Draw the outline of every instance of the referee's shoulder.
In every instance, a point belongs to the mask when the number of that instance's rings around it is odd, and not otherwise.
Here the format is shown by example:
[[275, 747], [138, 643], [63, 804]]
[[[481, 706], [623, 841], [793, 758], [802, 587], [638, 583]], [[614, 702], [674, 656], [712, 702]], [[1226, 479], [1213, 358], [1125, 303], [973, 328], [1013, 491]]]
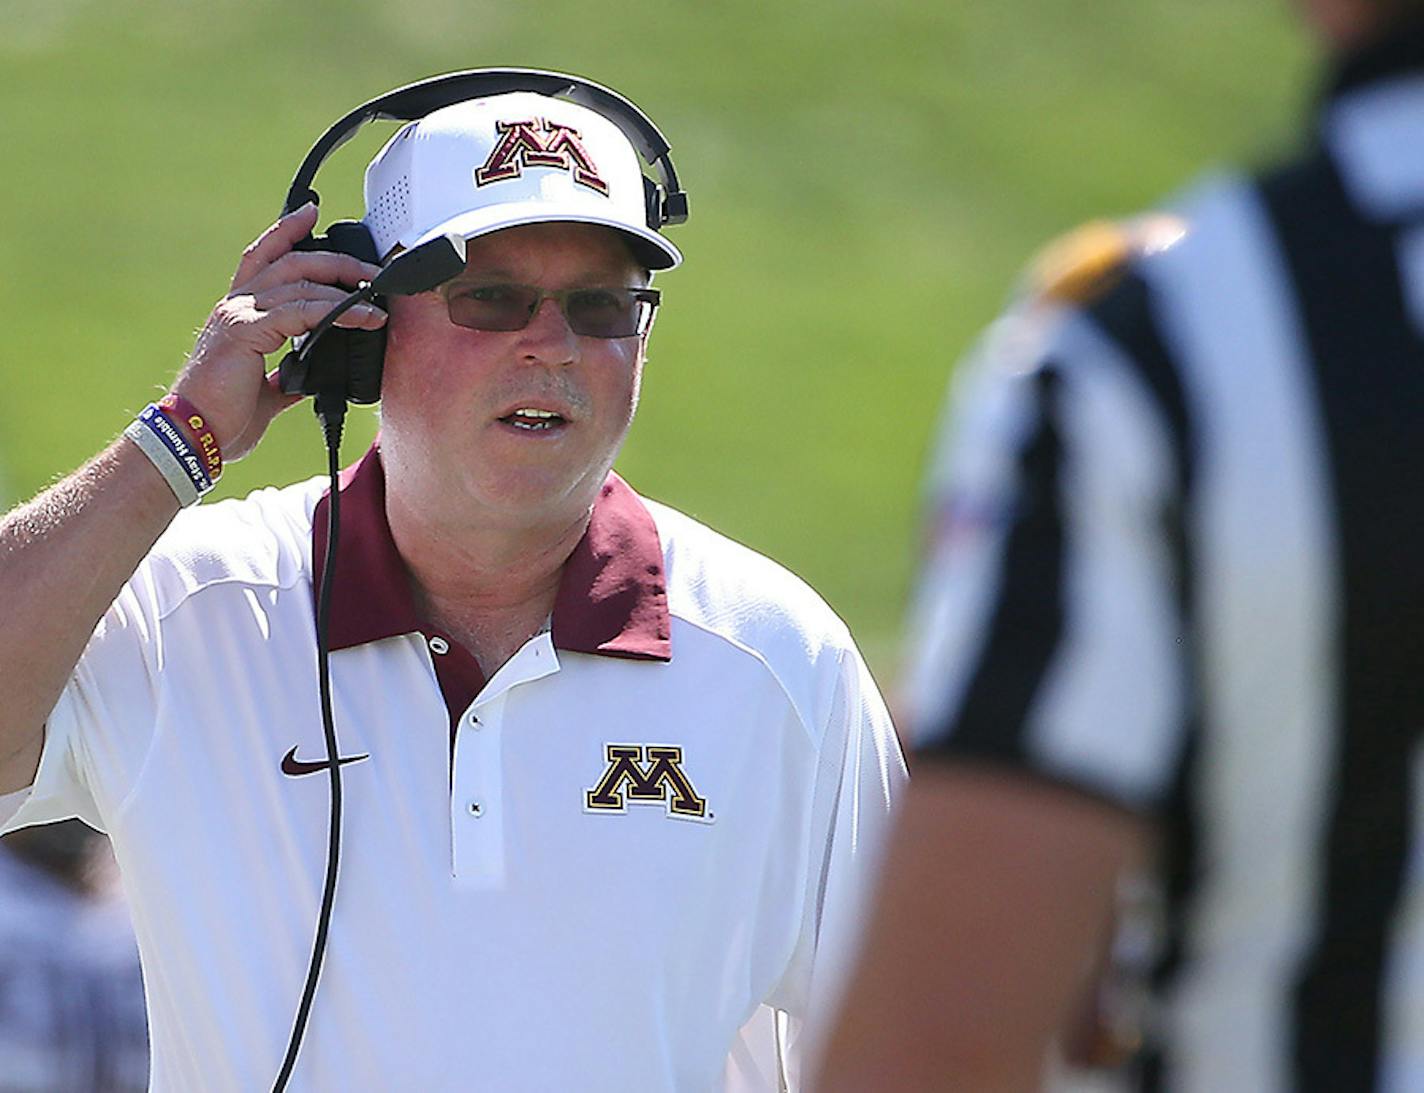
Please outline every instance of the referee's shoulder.
[[1080, 312], [1116, 341], [1134, 343], [1155, 324], [1151, 304], [1148, 270], [1152, 263], [1188, 238], [1190, 226], [1186, 217], [1174, 212], [1150, 212], [1133, 218], [1090, 221], [1049, 242], [1030, 262], [1020, 280], [1017, 295], [1020, 306], [1030, 310], [1066, 310]]
[[1072, 374], [1080, 363], [1098, 362], [1111, 346], [1111, 360], [1137, 377], [1185, 445], [1189, 426], [1181, 350], [1164, 320], [1170, 277], [1162, 274], [1189, 249], [1200, 244], [1197, 214], [1201, 194], [1194, 192], [1172, 211], [1155, 211], [1124, 220], [1090, 222], [1055, 240], [1032, 261], [1019, 285], [1019, 306], [1024, 312], [1054, 315], [1050, 335], [1043, 340], [1038, 363]]
[[1018, 295], [1032, 306], [1092, 307], [1113, 292], [1139, 261], [1176, 245], [1187, 235], [1188, 223], [1181, 215], [1169, 212], [1151, 212], [1136, 217], [1115, 220], [1093, 219], [1053, 239], [1031, 259], [1020, 279]]
[[159, 612], [166, 613], [182, 601], [210, 587], [235, 584], [256, 588], [288, 588], [308, 577], [312, 511], [326, 484], [322, 477], [279, 488], [261, 488], [243, 497], [210, 502], [182, 511], [155, 544], [143, 564], [159, 596]]

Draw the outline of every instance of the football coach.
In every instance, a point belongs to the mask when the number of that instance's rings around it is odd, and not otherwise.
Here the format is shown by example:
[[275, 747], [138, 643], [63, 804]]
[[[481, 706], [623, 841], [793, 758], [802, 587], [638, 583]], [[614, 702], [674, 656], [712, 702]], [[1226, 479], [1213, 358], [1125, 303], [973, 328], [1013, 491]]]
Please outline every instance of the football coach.
[[[882, 700], [842, 621], [793, 574], [634, 490], [611, 470], [632, 421], [658, 296], [650, 277], [682, 261], [661, 227], [678, 219], [673, 180], [644, 174], [644, 115], [606, 89], [557, 74], [486, 70], [428, 89], [366, 171], [364, 221], [313, 241], [316, 207], [299, 203], [247, 248], [172, 389], [93, 460], [0, 522], [0, 831], [77, 816], [111, 835], [132, 909], [146, 977], [154, 1090], [530, 1090], [687, 1091], [795, 1088], [805, 1028], [830, 997], [862, 888], [904, 768]], [[337, 336], [366, 336], [352, 364], [382, 397], [381, 436], [331, 491], [325, 477], [199, 507], [223, 465], [250, 453], [275, 415], [294, 403], [264, 358], [305, 334], [295, 365], [310, 365], [338, 309]], [[397, 269], [430, 244], [457, 258], [432, 287]]]

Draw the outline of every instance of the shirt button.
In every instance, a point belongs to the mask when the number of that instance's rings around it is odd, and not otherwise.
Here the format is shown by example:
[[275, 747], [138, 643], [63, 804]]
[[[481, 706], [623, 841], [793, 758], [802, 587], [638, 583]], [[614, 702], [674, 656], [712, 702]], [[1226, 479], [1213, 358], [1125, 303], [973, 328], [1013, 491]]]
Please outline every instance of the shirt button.
[[471, 712], [468, 719], [471, 726], [476, 729], [480, 729], [481, 723], [476, 713]]
[[443, 655], [447, 653], [449, 649], [449, 645], [446, 640], [438, 636], [434, 636], [429, 639], [428, 644], [431, 651], [438, 655]]
[[482, 805], [477, 801], [471, 800], [473, 801], [468, 802], [467, 809], [471, 816], [478, 817], [482, 815]]

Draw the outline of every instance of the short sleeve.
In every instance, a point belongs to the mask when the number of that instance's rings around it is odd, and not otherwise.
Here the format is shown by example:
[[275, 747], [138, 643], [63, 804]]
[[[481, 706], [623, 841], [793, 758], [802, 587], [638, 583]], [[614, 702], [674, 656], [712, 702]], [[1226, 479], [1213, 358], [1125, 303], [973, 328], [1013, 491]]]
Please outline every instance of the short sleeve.
[[1060, 311], [1005, 320], [955, 401], [935, 472], [924, 565], [912, 606], [906, 707], [915, 746], [926, 758], [1000, 763], [1067, 784], [1134, 810], [1155, 812], [1172, 784], [1189, 716], [1190, 637], [1186, 621], [1181, 473], [1169, 415], [1139, 361], [1081, 311]]
[[48, 719], [39, 767], [32, 786], [0, 800], [0, 834], [22, 827], [76, 817], [103, 832], [118, 811], [137, 777], [150, 744], [156, 716], [156, 682], [164, 657], [156, 573], [159, 564], [146, 559], [102, 617]]
[[853, 647], [841, 654], [839, 674], [825, 726], [824, 745], [813, 804], [810, 882], [805, 923], [789, 971], [767, 1004], [780, 1011], [777, 1030], [784, 1051], [786, 1078], [790, 1091], [804, 1088], [809, 1060], [814, 1059], [820, 1038], [835, 1012], [853, 960], [898, 796], [906, 783], [907, 770], [888, 711], [866, 664]]

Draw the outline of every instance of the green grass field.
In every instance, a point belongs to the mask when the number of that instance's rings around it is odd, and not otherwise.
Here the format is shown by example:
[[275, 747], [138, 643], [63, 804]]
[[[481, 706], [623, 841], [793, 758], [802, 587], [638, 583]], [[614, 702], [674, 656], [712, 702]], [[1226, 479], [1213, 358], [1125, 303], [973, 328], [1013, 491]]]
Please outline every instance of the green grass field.
[[[882, 678], [889, 678], [910, 573], [918, 475], [947, 374], [1040, 242], [1088, 217], [1128, 213], [1166, 194], [1202, 165], [1279, 151], [1309, 101], [1309, 51], [1283, 0], [999, 0], [993, 3], [822, 0], [628, 3], [359, 2], [0, 0], [0, 314], [3, 318], [0, 480], [12, 500], [30, 494], [95, 452], [173, 375], [246, 242], [274, 217], [293, 168], [317, 133], [352, 105], [389, 87], [444, 70], [504, 64], [567, 69], [612, 85], [638, 101], [666, 131], [694, 207], [691, 222], [671, 233], [689, 260], [658, 282], [665, 294], [639, 419], [619, 467], [636, 486], [775, 556], [812, 581], [852, 625]], [[257, 454], [224, 477], [224, 494], [318, 473], [324, 465], [312, 416], [301, 407], [282, 418]], [[360, 214], [360, 171], [391, 129], [375, 126], [332, 160], [323, 179], [324, 218]], [[375, 427], [372, 416], [358, 412], [344, 452], [354, 459]]]

